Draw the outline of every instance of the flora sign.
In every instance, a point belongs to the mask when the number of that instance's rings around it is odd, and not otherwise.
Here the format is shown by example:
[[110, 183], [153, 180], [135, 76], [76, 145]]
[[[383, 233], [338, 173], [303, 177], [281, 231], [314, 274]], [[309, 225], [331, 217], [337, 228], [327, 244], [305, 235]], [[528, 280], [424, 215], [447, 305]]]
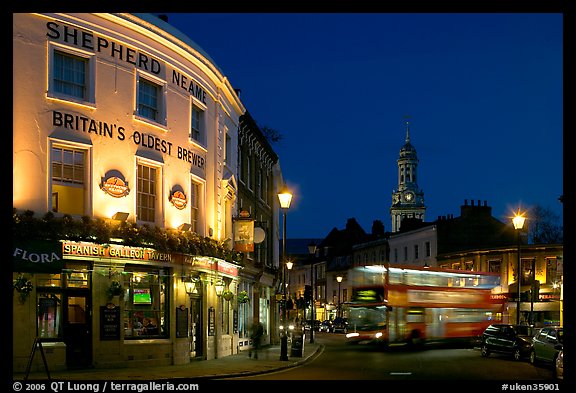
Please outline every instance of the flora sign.
[[54, 242], [37, 240], [35, 241], [27, 241], [15, 242], [13, 245], [13, 271], [26, 272], [42, 272], [54, 273], [62, 271], [63, 265], [62, 246], [60, 242]]

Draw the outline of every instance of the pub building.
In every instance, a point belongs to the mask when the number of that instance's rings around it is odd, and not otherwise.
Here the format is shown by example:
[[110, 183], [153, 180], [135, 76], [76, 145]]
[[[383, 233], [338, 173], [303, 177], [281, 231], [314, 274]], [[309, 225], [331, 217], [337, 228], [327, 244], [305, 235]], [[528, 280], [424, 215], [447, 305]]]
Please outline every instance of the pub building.
[[[273, 297], [273, 279], [263, 286], [257, 273], [242, 272], [246, 254], [235, 250], [234, 224], [240, 210], [238, 199], [238, 130], [245, 108], [227, 78], [207, 54], [190, 39], [163, 20], [150, 14], [14, 13], [13, 20], [13, 202], [15, 227], [20, 228], [13, 241], [13, 371], [42, 370], [45, 365], [36, 351], [41, 347], [50, 371], [75, 367], [138, 367], [185, 364], [194, 359], [212, 359], [237, 353], [248, 341], [243, 335], [253, 318], [251, 304], [268, 305]], [[173, 247], [141, 241], [135, 246], [133, 236], [135, 229], [163, 239], [194, 239], [191, 247]], [[263, 310], [257, 311], [268, 332], [273, 329], [274, 318]], [[82, 225], [94, 235], [71, 235], [74, 225]], [[61, 222], [62, 236], [46, 229], [54, 222]], [[125, 234], [124, 238], [97, 235], [99, 230]], [[25, 226], [32, 222], [45, 229], [46, 237], [32, 236], [43, 231]], [[277, 217], [273, 218], [268, 235], [277, 234]], [[277, 162], [266, 173], [279, 179]], [[270, 179], [271, 195], [278, 186]], [[277, 208], [276, 201], [270, 200], [270, 210]], [[278, 261], [277, 250], [269, 256]]]

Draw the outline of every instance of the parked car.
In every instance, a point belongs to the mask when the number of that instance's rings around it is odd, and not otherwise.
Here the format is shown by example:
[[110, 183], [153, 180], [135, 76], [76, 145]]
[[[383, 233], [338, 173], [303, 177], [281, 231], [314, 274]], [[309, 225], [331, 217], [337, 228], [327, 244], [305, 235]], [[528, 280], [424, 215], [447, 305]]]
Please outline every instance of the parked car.
[[323, 320], [319, 327], [319, 331], [322, 332], [332, 332], [333, 330], [333, 325], [332, 321], [328, 320]]
[[549, 365], [554, 365], [559, 352], [563, 347], [563, 327], [551, 326], [549, 327], [544, 327], [537, 331], [533, 338], [532, 345], [529, 357], [530, 363], [535, 364], [540, 362]]
[[488, 357], [492, 352], [502, 354], [511, 355], [516, 360], [520, 360], [529, 356], [532, 344], [533, 330], [530, 326], [524, 325], [496, 324], [492, 324], [486, 328], [482, 335], [481, 354], [484, 357]]
[[312, 321], [310, 320], [306, 320], [304, 324], [305, 331], [306, 330], [310, 330], [310, 326], [311, 327], [313, 323], [314, 328], [314, 331], [319, 331], [319, 330], [321, 323], [319, 320], [316, 320], [312, 323]]
[[339, 317], [335, 318], [332, 325], [333, 327], [332, 331], [336, 333], [347, 333], [348, 324], [347, 319], [347, 318], [346, 318]]
[[562, 348], [559, 352], [555, 362], [555, 377], [558, 379], [562, 379], [563, 381], [563, 350]]

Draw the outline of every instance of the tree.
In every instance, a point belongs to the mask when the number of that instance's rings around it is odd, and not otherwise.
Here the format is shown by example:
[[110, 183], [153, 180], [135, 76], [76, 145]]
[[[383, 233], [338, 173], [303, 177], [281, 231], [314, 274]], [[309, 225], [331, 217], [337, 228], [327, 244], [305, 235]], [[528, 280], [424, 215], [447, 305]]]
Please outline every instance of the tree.
[[537, 204], [529, 213], [528, 228], [528, 240], [530, 244], [554, 244], [563, 242], [563, 228], [560, 224], [560, 217], [548, 208], [545, 208]]
[[276, 143], [283, 139], [283, 135], [281, 134], [276, 130], [267, 126], [260, 126], [260, 129], [263, 135], [270, 144]]

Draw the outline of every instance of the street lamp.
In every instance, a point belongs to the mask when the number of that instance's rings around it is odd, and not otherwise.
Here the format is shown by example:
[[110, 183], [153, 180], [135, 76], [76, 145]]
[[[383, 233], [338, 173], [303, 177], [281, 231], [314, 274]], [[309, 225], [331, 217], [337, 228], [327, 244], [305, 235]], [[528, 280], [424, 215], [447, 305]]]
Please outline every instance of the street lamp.
[[516, 324], [519, 325], [520, 323], [520, 318], [521, 296], [521, 268], [520, 245], [520, 231], [522, 230], [525, 220], [524, 216], [518, 212], [512, 220], [515, 229], [517, 234], [517, 287], [517, 307]]
[[286, 214], [288, 209], [289, 209], [292, 198], [292, 194], [288, 190], [285, 183], [281, 191], [278, 195], [280, 206], [283, 212], [283, 239], [282, 244], [283, 288], [283, 306], [282, 323], [283, 329], [281, 333], [281, 346], [280, 361], [288, 361], [287, 347], [288, 345], [287, 331], [286, 298], [286, 223]]
[[[294, 263], [292, 261], [288, 260], [287, 262], [286, 260], [286, 267], [288, 270], [288, 276], [287, 283], [285, 283], [286, 288], [287, 286], [287, 291], [288, 295], [287, 300], [290, 299], [291, 301], [290, 303], [293, 307], [293, 302], [291, 299], [291, 292], [290, 288], [291, 284], [291, 271], [293, 267]], [[289, 317], [290, 317], [289, 313], [288, 316]]]
[[337, 276], [336, 279], [338, 283], [338, 304], [337, 313], [337, 317], [340, 317], [341, 315], [341, 310], [340, 312], [341, 307], [340, 288], [341, 283], [343, 279], [343, 277], [341, 276]]
[[315, 309], [314, 284], [313, 264], [316, 251], [316, 244], [312, 240], [308, 247], [309, 253], [313, 256], [310, 263], [311, 283], [311, 318], [310, 339], [309, 343], [314, 343], [314, 325], [315, 317], [314, 313]]

